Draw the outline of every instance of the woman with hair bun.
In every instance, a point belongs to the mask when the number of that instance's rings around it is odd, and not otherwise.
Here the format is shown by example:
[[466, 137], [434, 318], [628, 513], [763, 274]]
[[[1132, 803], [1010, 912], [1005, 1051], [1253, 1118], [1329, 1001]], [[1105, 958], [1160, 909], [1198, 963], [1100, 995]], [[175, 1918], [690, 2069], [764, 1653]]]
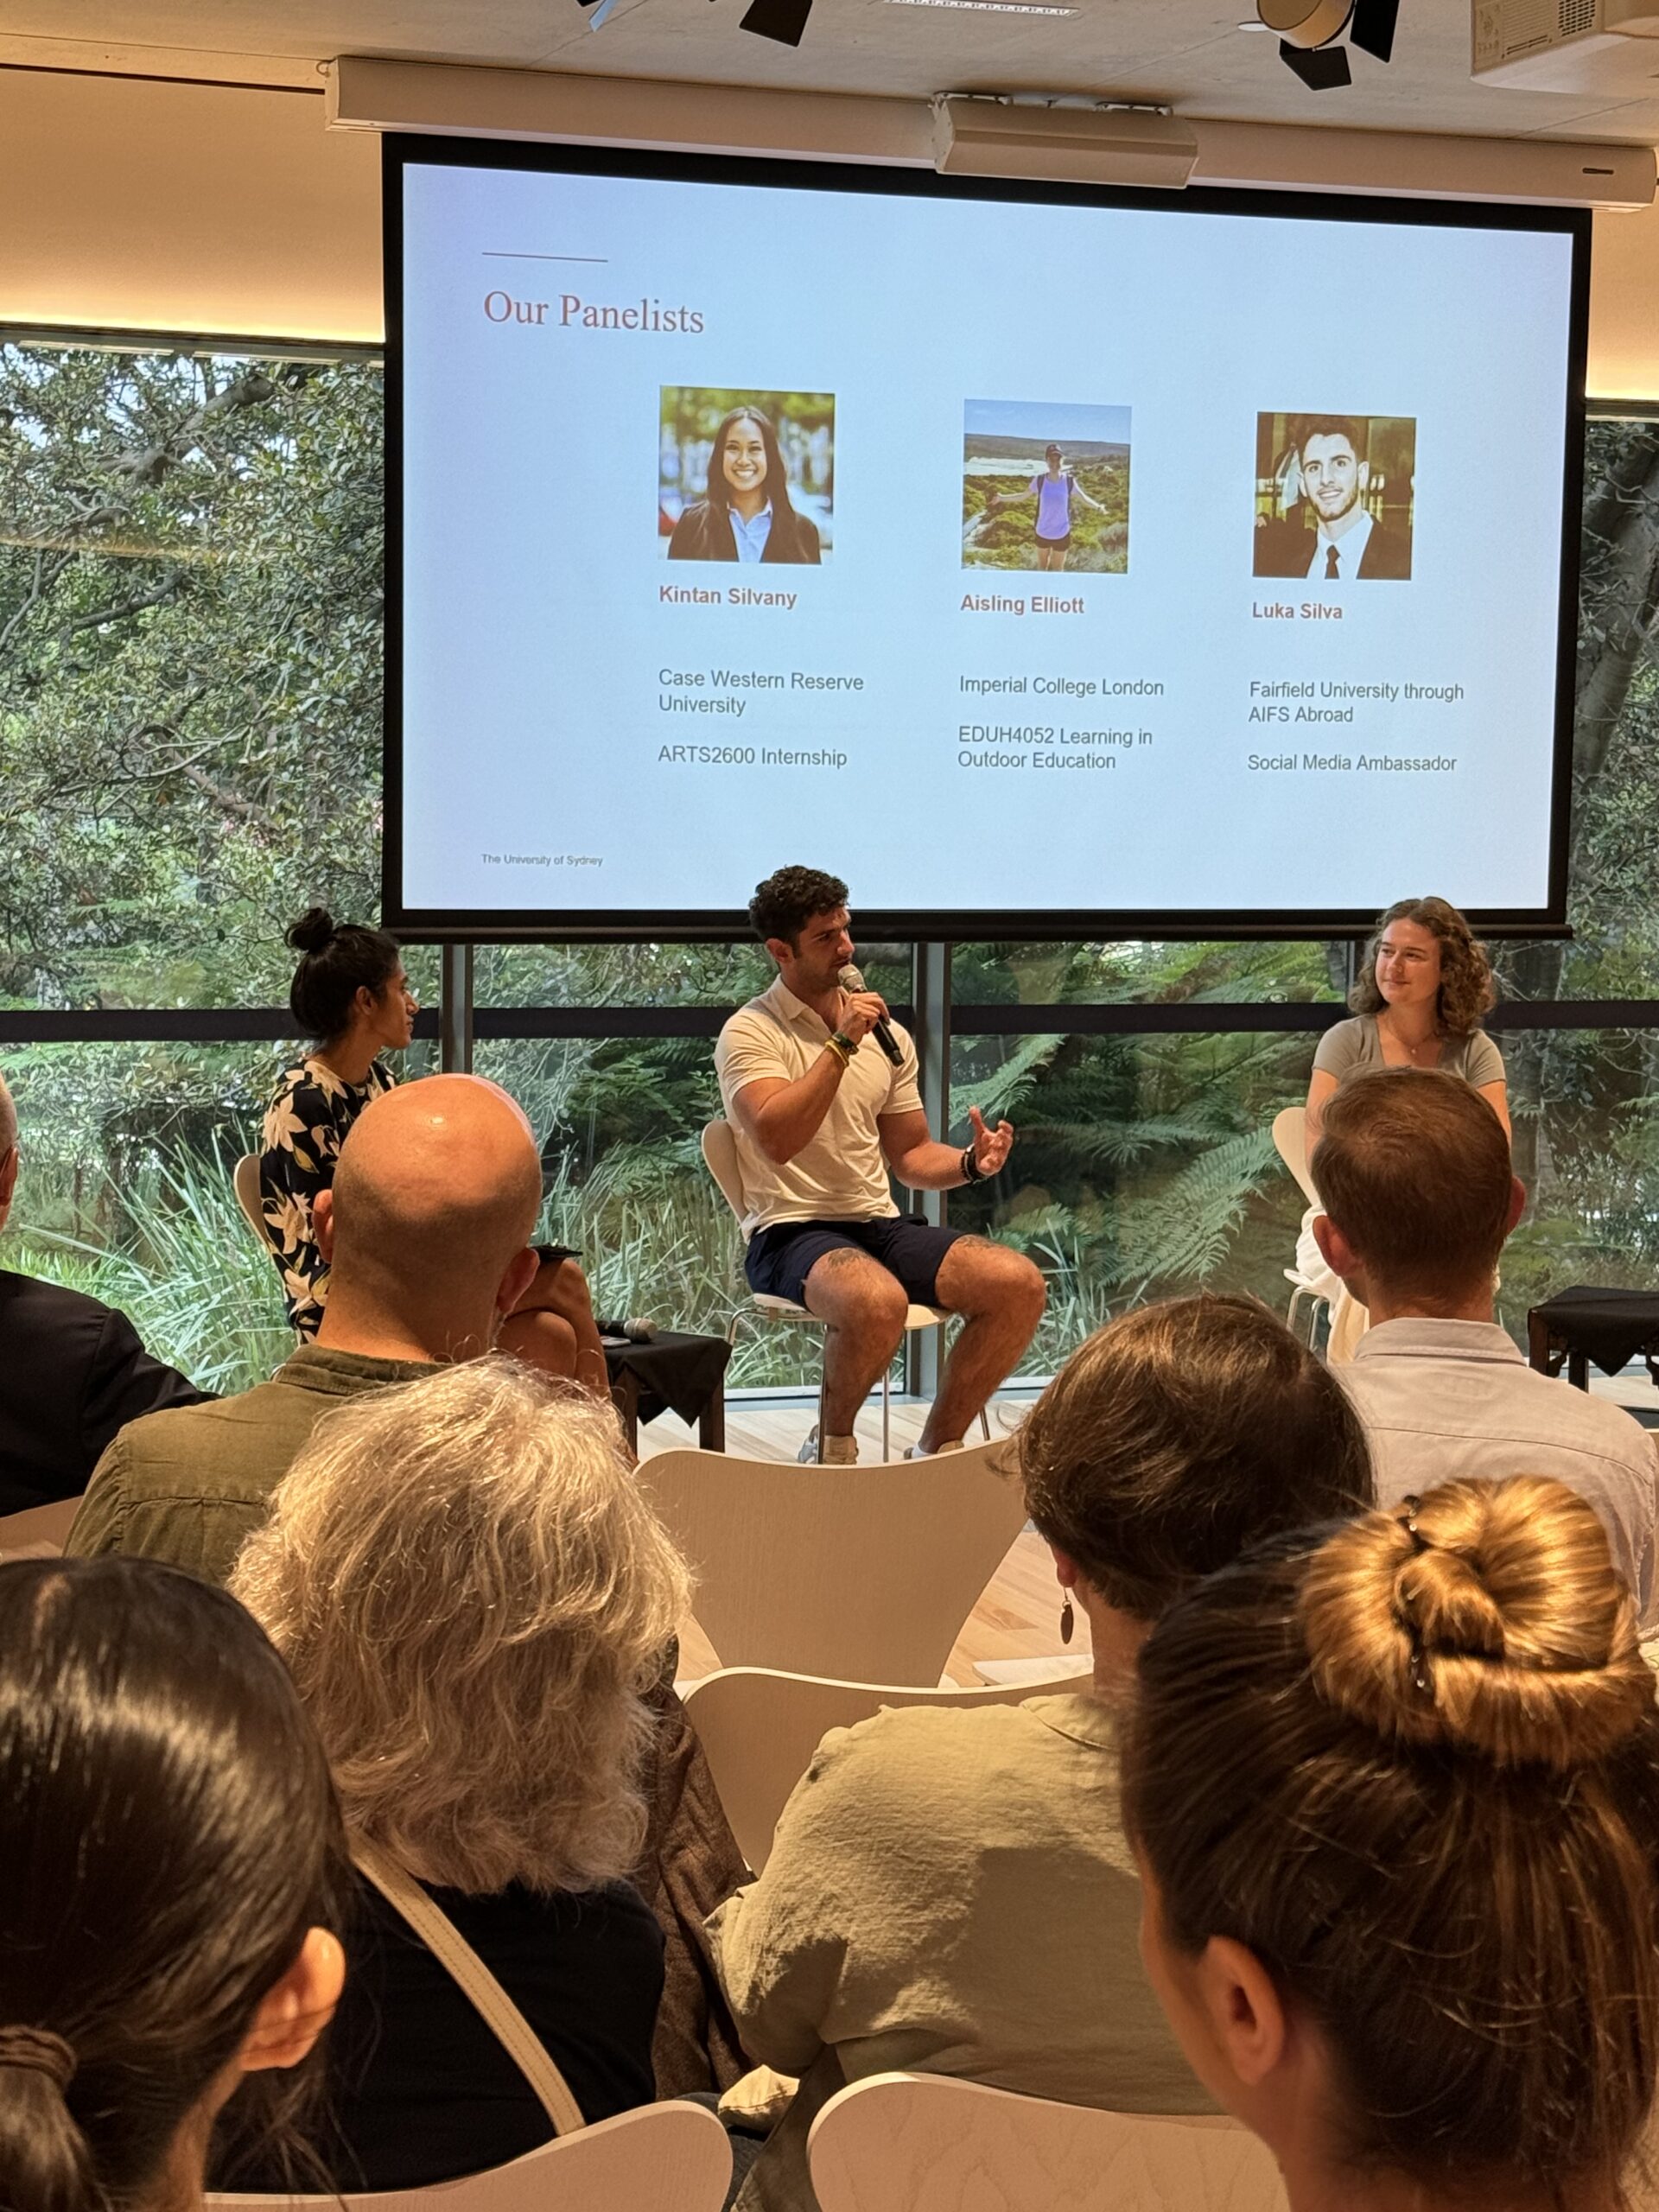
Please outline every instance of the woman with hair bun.
[[321, 1322], [328, 1270], [316, 1243], [313, 1212], [316, 1195], [331, 1185], [341, 1143], [363, 1109], [397, 1080], [379, 1055], [408, 1046], [417, 1007], [396, 939], [382, 931], [358, 925], [336, 925], [326, 910], [314, 906], [289, 929], [285, 942], [302, 955], [290, 987], [289, 1008], [313, 1047], [285, 1071], [264, 1118], [259, 1167], [262, 1213], [281, 1276], [290, 1323], [301, 1337], [312, 1338]]
[[1216, 2098], [1268, 2143], [1283, 2169], [1291, 2211], [1617, 2212], [1659, 2070], [1659, 1720], [1653, 1676], [1638, 1651], [1634, 1609], [1593, 1509], [1560, 1484], [1522, 1476], [1504, 1483], [1452, 1482], [1398, 1508], [1281, 1541], [1210, 1579], [1165, 1615], [1139, 1655], [1140, 1695], [1124, 1752], [1124, 1814], [1144, 1874], [1142, 1951], [1152, 1981], [1189, 2060]]
[[321, 1748], [282, 1663], [249, 1616], [220, 1590], [153, 1561], [113, 1557], [0, 1564], [0, 2203], [15, 2212], [185, 2212], [200, 2202], [209, 2139], [216, 2128], [289, 2152], [305, 2075], [280, 2076], [306, 2058], [339, 2000], [345, 1968], [337, 1928], [346, 1868], [339, 1815]]
[[[325, 909], [313, 907], [287, 931], [286, 942], [302, 955], [290, 988], [290, 1008], [313, 1048], [285, 1071], [264, 1118], [259, 1166], [262, 1214], [282, 1282], [290, 1324], [303, 1339], [315, 1337], [327, 1299], [328, 1268], [316, 1241], [314, 1211], [316, 1197], [332, 1185], [341, 1146], [363, 1109], [397, 1080], [379, 1054], [408, 1047], [417, 1008], [396, 939], [385, 931], [357, 925], [336, 925]], [[548, 1243], [537, 1248], [542, 1264], [519, 1305], [503, 1323], [497, 1342], [530, 1363], [608, 1397], [608, 1375], [585, 1277], [572, 1249]]]
[[[1487, 955], [1459, 912], [1442, 898], [1430, 897], [1398, 900], [1382, 915], [1370, 940], [1348, 1001], [1353, 1016], [1325, 1032], [1316, 1052], [1306, 1106], [1305, 1146], [1309, 1160], [1319, 1141], [1324, 1104], [1351, 1077], [1380, 1068], [1398, 1066], [1440, 1071], [1459, 1076], [1481, 1094], [1510, 1135], [1505, 1069], [1500, 1051], [1481, 1026], [1481, 1017], [1496, 1002], [1497, 990]], [[1319, 1208], [1312, 1205], [1304, 1215], [1297, 1249], [1297, 1272], [1331, 1306], [1329, 1357], [1345, 1362], [1369, 1325], [1369, 1315], [1325, 1262], [1311, 1229]]]

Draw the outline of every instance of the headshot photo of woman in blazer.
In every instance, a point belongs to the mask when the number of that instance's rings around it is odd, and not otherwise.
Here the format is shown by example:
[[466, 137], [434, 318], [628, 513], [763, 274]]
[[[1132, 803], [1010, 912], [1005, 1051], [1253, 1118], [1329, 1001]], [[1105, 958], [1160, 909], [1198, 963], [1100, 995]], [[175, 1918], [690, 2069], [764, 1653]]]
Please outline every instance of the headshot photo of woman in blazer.
[[798, 461], [796, 494], [774, 415], [757, 404], [744, 403], [724, 411], [712, 432], [701, 496], [689, 496], [697, 483], [697, 462], [708, 434], [677, 436], [671, 423], [669, 402], [695, 403], [709, 395], [665, 392], [659, 531], [671, 514], [677, 488], [667, 479], [679, 477], [679, 494], [685, 501], [671, 521], [666, 556], [671, 560], [778, 564], [820, 564], [823, 536], [810, 509], [816, 508], [827, 518], [830, 433], [828, 423], [789, 422], [789, 444]]

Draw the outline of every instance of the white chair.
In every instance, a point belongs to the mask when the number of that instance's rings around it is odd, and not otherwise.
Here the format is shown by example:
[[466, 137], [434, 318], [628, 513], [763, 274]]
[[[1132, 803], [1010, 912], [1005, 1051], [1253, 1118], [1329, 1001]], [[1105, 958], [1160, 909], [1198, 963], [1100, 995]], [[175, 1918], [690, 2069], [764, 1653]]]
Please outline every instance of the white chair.
[[[1306, 1136], [1306, 1108], [1292, 1105], [1281, 1110], [1273, 1121], [1271, 1135], [1276, 1150], [1310, 1205], [1317, 1205], [1319, 1199], [1308, 1170]], [[1308, 1324], [1310, 1342], [1317, 1328], [1320, 1307], [1328, 1309], [1330, 1301], [1325, 1292], [1306, 1279], [1296, 1265], [1281, 1271], [1292, 1288], [1286, 1318], [1287, 1327], [1296, 1332], [1298, 1310], [1304, 1300], [1311, 1300]]]
[[1063, 2105], [943, 2076], [881, 2074], [857, 2082], [832, 2098], [817, 2115], [808, 2139], [811, 2182], [822, 2212], [1284, 2212], [1287, 2200], [1277, 2164], [1265, 2145], [1231, 2120], [1127, 2114]]
[[[717, 1117], [704, 1125], [700, 1141], [704, 1162], [741, 1226], [749, 1210], [741, 1179], [735, 1135], [727, 1121]], [[751, 1294], [755, 1309], [768, 1320], [799, 1322], [822, 1330], [826, 1325], [803, 1305], [781, 1296], [758, 1293]], [[948, 1309], [911, 1303], [904, 1324], [906, 1334], [930, 1328], [944, 1329], [951, 1316]], [[891, 1458], [890, 1414], [891, 1370], [884, 1370], [882, 1376], [882, 1459]], [[823, 1382], [821, 1376], [817, 1434], [821, 1459], [824, 1439]], [[979, 1419], [985, 1440], [991, 1439], [988, 1412], [982, 1408]]]
[[690, 2103], [666, 2101], [646, 2106], [556, 2139], [519, 2158], [485, 2172], [416, 2190], [311, 2197], [208, 2195], [204, 2201], [208, 2212], [334, 2212], [342, 2205], [349, 2212], [719, 2212], [731, 2178], [731, 2152], [724, 2128], [712, 2111]]
[[263, 1249], [269, 1255], [272, 1249], [270, 1236], [264, 1217], [260, 1190], [258, 1154], [248, 1154], [238, 1158], [234, 1166], [232, 1178], [235, 1194], [244, 1216]]
[[1306, 1108], [1301, 1106], [1291, 1106], [1283, 1109], [1275, 1116], [1271, 1130], [1272, 1140], [1281, 1160], [1299, 1185], [1309, 1205], [1317, 1205], [1319, 1198], [1308, 1167], [1306, 1134]]
[[696, 1683], [685, 1695], [684, 1707], [709, 1761], [721, 1802], [746, 1863], [757, 1873], [765, 1866], [782, 1810], [825, 1733], [871, 1718], [884, 1708], [940, 1707], [973, 1710], [1080, 1688], [1075, 1675], [1004, 1687], [965, 1689], [924, 1688], [829, 1680], [755, 1668], [723, 1669]]
[[1008, 1446], [999, 1442], [923, 1460], [852, 1466], [795, 1465], [685, 1448], [642, 1461], [637, 1476], [696, 1575], [695, 1617], [723, 1666], [761, 1666], [839, 1680], [936, 1686], [963, 1624], [1025, 1524], [1025, 1503], [1017, 1481], [999, 1465]]
[[54, 1502], [0, 1517], [0, 1559], [28, 1551], [33, 1555], [42, 1550], [61, 1550], [83, 1497], [79, 1495], [68, 1499]]

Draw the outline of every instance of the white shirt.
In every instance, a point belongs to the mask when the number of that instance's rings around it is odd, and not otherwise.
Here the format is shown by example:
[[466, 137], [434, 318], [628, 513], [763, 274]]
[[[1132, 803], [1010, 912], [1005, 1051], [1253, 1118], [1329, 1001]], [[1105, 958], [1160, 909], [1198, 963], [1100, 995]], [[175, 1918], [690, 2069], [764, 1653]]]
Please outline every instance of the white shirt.
[[1609, 1536], [1614, 1566], [1635, 1595], [1642, 1624], [1651, 1624], [1656, 1614], [1656, 1524], [1659, 1520], [1659, 1457], [1653, 1437], [1622, 1408], [1532, 1370], [1506, 1331], [1495, 1325], [1412, 1317], [1380, 1323], [1360, 1339], [1351, 1363], [1334, 1369], [1365, 1426], [1373, 1459], [1378, 1505], [1388, 1507], [1457, 1477], [1497, 1480], [1522, 1473], [1551, 1477], [1579, 1493], [1597, 1510]]
[[1337, 575], [1331, 581], [1350, 581], [1357, 577], [1363, 556], [1374, 526], [1374, 518], [1362, 509], [1356, 520], [1339, 539], [1326, 537], [1322, 525], [1316, 537], [1313, 554], [1306, 575], [1312, 581], [1326, 580], [1327, 550], [1334, 546], [1338, 556]]
[[769, 536], [772, 519], [772, 508], [769, 499], [753, 520], [746, 521], [734, 505], [728, 511], [739, 562], [754, 563], [761, 561]]
[[895, 1020], [890, 1027], [901, 1052], [901, 1065], [893, 1067], [873, 1037], [867, 1035], [841, 1077], [832, 1103], [810, 1141], [785, 1165], [772, 1161], [745, 1131], [733, 1105], [737, 1094], [753, 1081], [772, 1078], [792, 1082], [803, 1076], [821, 1054], [830, 1032], [820, 1015], [795, 997], [779, 977], [768, 990], [729, 1017], [715, 1046], [715, 1066], [727, 1119], [734, 1129], [747, 1210], [741, 1223], [745, 1237], [777, 1222], [814, 1220], [860, 1221], [897, 1217], [877, 1124], [880, 1116], [921, 1110], [915, 1049], [907, 1032]]

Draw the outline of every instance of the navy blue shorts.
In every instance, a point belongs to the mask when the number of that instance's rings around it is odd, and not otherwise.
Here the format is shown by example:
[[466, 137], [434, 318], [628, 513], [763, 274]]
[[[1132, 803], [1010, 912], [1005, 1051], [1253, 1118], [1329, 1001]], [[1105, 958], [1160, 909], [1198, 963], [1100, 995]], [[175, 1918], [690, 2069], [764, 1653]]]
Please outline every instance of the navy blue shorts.
[[804, 1282], [815, 1262], [834, 1249], [850, 1248], [867, 1253], [895, 1276], [912, 1304], [937, 1305], [938, 1274], [947, 1251], [965, 1232], [934, 1226], [916, 1217], [901, 1216], [857, 1222], [817, 1220], [779, 1223], [756, 1230], [749, 1241], [745, 1262], [746, 1276], [753, 1291], [804, 1304]]

